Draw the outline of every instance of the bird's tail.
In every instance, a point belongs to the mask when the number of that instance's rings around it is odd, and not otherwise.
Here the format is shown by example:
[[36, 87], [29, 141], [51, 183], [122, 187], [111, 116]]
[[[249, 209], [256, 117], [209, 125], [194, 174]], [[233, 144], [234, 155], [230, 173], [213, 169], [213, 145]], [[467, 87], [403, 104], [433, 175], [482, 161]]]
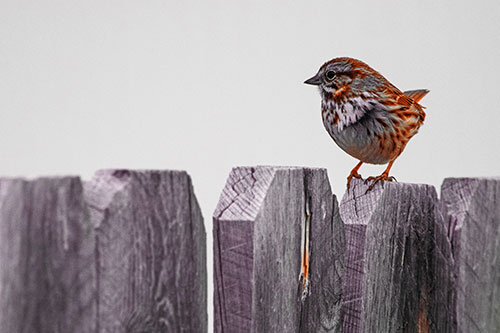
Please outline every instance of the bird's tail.
[[429, 94], [429, 90], [425, 89], [420, 89], [418, 90], [405, 91], [404, 93], [405, 95], [410, 98], [414, 101], [418, 103], [428, 92]]

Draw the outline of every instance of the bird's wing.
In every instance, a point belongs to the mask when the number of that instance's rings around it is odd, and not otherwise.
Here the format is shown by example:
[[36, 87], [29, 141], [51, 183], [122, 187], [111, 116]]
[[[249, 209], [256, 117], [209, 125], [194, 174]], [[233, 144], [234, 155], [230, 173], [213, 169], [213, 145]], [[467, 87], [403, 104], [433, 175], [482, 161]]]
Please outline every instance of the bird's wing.
[[[429, 90], [418, 90], [402, 93], [396, 88], [389, 87], [384, 93], [385, 98], [384, 103], [387, 107], [389, 112], [395, 115], [405, 122], [411, 123], [416, 122], [421, 124], [425, 118], [425, 113], [422, 106], [418, 102]], [[417, 96], [414, 100], [413, 96]], [[409, 93], [412, 96], [408, 96]]]

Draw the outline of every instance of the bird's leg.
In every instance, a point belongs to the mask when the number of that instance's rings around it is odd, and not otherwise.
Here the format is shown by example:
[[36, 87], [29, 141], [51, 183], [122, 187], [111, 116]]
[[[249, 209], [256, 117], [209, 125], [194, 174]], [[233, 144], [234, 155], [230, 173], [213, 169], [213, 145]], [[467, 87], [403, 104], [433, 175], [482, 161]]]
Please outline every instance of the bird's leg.
[[361, 160], [352, 170], [350, 174], [347, 178], [347, 189], [348, 191], [350, 187], [350, 183], [352, 179], [353, 178], [362, 178], [361, 175], [358, 174], [358, 171], [361, 166], [363, 163]]
[[376, 184], [380, 181], [382, 182], [387, 181], [397, 181], [394, 177], [390, 176], [389, 177], [389, 172], [395, 160], [391, 160], [388, 165], [386, 169], [381, 175], [374, 177], [368, 177], [365, 182], [366, 183], [370, 181], [374, 182], [368, 187], [367, 192], [373, 189]]

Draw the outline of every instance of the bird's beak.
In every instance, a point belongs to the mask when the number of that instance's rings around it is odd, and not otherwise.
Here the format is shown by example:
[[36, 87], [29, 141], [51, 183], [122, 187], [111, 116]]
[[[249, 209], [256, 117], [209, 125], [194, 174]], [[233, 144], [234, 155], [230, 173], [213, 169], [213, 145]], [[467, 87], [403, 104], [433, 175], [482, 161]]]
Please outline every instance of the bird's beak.
[[321, 83], [320, 76], [319, 78], [319, 73], [305, 81], [304, 82], [305, 84], [316, 85], [320, 85]]

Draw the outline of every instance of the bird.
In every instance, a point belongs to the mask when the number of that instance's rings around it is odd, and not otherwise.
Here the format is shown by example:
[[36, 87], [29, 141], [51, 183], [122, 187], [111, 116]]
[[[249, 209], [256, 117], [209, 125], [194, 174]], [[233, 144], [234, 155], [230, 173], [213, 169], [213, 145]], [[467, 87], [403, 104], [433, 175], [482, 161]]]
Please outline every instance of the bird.
[[365, 183], [373, 181], [366, 191], [371, 190], [378, 182], [391, 181], [397, 180], [388, 174], [395, 161], [401, 154], [409, 141], [418, 131], [425, 119], [424, 107], [418, 103], [430, 91], [426, 89], [421, 89], [402, 92], [378, 72], [362, 61], [347, 57], [338, 57], [324, 63], [315, 75], [303, 83], [318, 86], [321, 97], [322, 120], [325, 128], [335, 143], [348, 154], [359, 160], [358, 164], [354, 167], [347, 178], [347, 191], [353, 178], [362, 178], [358, 171], [363, 163], [374, 164], [388, 164], [384, 172], [380, 176], [366, 178]]

